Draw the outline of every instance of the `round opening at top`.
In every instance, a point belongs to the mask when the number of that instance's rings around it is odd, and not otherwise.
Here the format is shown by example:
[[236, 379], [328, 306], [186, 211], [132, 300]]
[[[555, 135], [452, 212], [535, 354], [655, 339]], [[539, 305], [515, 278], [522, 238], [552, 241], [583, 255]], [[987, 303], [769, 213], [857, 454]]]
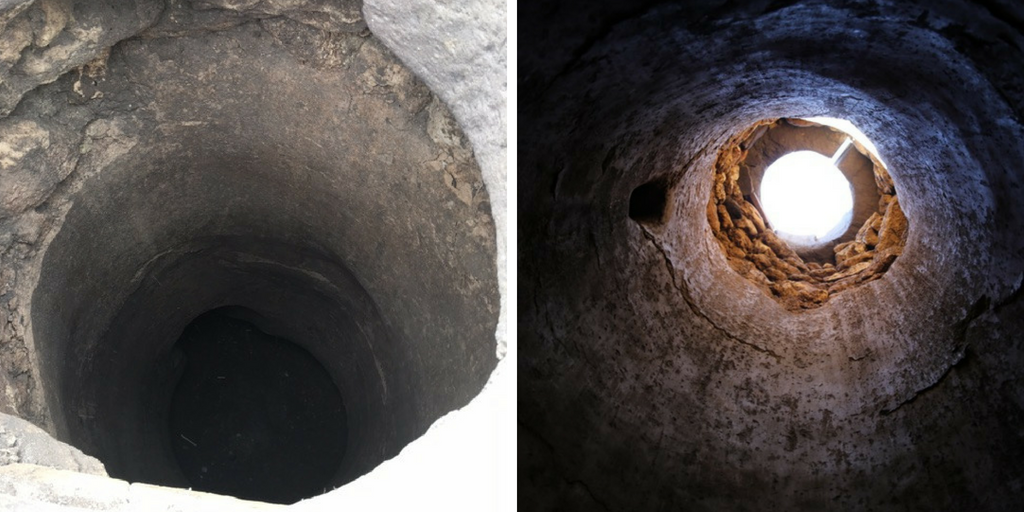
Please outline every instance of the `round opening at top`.
[[[831, 118], [780, 118], [760, 121], [734, 136], [719, 150], [706, 212], [710, 228], [732, 268], [790, 311], [813, 309], [826, 303], [831, 296], [882, 277], [902, 252], [910, 225], [899, 204], [895, 183], [867, 137], [848, 121]], [[637, 188], [630, 202], [632, 216], [634, 198], [644, 199]]]
[[796, 151], [782, 156], [767, 168], [761, 186], [761, 199], [766, 219], [782, 239], [797, 243], [810, 244], [833, 240], [841, 236], [848, 228], [853, 216], [853, 197], [851, 184], [830, 158], [813, 151]]

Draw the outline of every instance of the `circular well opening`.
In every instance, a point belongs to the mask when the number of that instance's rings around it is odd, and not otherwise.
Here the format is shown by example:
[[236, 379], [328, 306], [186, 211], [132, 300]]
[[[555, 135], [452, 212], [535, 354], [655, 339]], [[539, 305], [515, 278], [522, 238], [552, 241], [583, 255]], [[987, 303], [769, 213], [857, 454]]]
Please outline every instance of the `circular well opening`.
[[850, 183], [835, 165], [835, 160], [813, 151], [796, 151], [783, 156], [770, 165], [765, 172], [761, 185], [761, 200], [766, 219], [780, 237], [790, 243], [810, 245], [834, 240], [846, 232], [853, 218], [853, 192]]
[[[142, 107], [91, 121], [79, 175], [86, 176], [55, 203], [60, 226], [46, 245], [31, 298], [31, 334], [45, 409], [53, 435], [101, 461], [112, 478], [200, 490], [288, 504], [343, 486], [397, 455], [441, 416], [464, 406], [479, 393], [497, 363], [494, 346], [499, 304], [490, 203], [469, 144], [444, 104], [374, 38], [345, 33], [338, 38], [358, 49], [349, 66], [322, 70], [296, 59], [295, 48], [246, 25], [198, 38], [155, 38], [115, 46], [104, 82]], [[365, 84], [386, 71], [388, 94]], [[280, 80], [244, 80], [255, 69]], [[78, 110], [52, 113], [63, 121], [78, 115]], [[284, 20], [281, 30], [306, 30]]]
[[732, 137], [718, 152], [706, 214], [708, 223], [731, 267], [791, 312], [821, 307], [834, 295], [882, 277], [902, 252], [910, 225], [900, 207], [894, 182], [870, 140], [848, 121], [831, 118], [782, 118], [761, 121]]

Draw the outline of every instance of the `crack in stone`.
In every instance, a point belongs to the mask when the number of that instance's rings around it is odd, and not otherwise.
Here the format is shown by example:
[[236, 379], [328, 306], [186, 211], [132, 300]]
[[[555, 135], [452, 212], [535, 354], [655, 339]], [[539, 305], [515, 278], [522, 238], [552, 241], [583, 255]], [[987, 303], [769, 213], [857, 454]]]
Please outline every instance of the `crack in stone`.
[[[987, 312], [996, 310], [1001, 304], [992, 307], [990, 298], [984, 295], [974, 302], [962, 319], [954, 324], [954, 331], [960, 342], [952, 348], [956, 358], [933, 383], [915, 392], [908, 398], [891, 408], [883, 408], [879, 413], [885, 417], [905, 405], [913, 402], [921, 395], [936, 388], [946, 379], [953, 369], [961, 366], [967, 361], [968, 349], [967, 335], [970, 327], [976, 320]], [[1010, 297], [1020, 292], [1019, 287]]]
[[[543, 318], [547, 326], [552, 341], [565, 353], [571, 356], [572, 351], [569, 350], [569, 346], [564, 339], [556, 334], [555, 325], [551, 318], [549, 309], [541, 307], [535, 294], [533, 298], [534, 306], [538, 316]], [[589, 356], [579, 345], [575, 340], [571, 340], [571, 345], [582, 362], [593, 369], [597, 370], [596, 366], [591, 360]]]
[[551, 452], [553, 457], [555, 453], [555, 446], [551, 443], [538, 432], [533, 428], [526, 424], [520, 419], [517, 419], [517, 423], [521, 428], [534, 437], [539, 441]]
[[[595, 495], [589, 485], [582, 480], [578, 479], [572, 479], [560, 474], [559, 476], [567, 485], [580, 487], [598, 505], [604, 510], [608, 511], [613, 510], [606, 503]], [[550, 442], [536, 430], [517, 418], [517, 424], [521, 429], [541, 443], [549, 452], [552, 458], [557, 458], [555, 445]]]
[[1011, 292], [1004, 298], [993, 306], [992, 311], [995, 313], [1000, 313], [1003, 309], [1019, 300], [1024, 294], [1024, 274], [1022, 274], [1012, 292]]
[[933, 383], [915, 392], [908, 398], [891, 408], [884, 408], [880, 411], [880, 415], [887, 416], [904, 406], [915, 401], [918, 397], [935, 389], [940, 386], [951, 373], [953, 369], [961, 366], [967, 359], [967, 353], [966, 348], [960, 352], [956, 360], [951, 364], [946, 369]]
[[641, 226], [641, 229], [645, 237], [649, 240], [662, 256], [672, 281], [673, 287], [677, 289], [691, 311], [700, 318], [707, 322], [712, 328], [729, 339], [772, 357], [777, 361], [781, 360], [780, 356], [772, 350], [762, 347], [756, 344], [737, 337], [718, 325], [698, 308], [694, 303], [687, 288], [679, 283], [676, 271], [671, 259], [653, 235], [645, 228]]
[[595, 503], [600, 506], [602, 510], [609, 511], [613, 510], [609, 506], [595, 495], [589, 485], [584, 482], [580, 480], [570, 480], [566, 479], [566, 481], [570, 486], [574, 486], [581, 487], [584, 491], [591, 499]]
[[967, 332], [972, 324], [981, 316], [985, 313], [990, 310], [991, 301], [987, 296], [983, 295], [973, 303], [964, 317], [954, 325], [954, 331], [957, 337], [960, 341], [954, 348], [953, 353], [957, 352], [961, 353], [961, 357], [967, 346]]
[[600, 248], [597, 242], [596, 237], [594, 230], [591, 230], [589, 234], [589, 240], [595, 252], [595, 257], [597, 262], [598, 270], [603, 270], [603, 268], [600, 253]]

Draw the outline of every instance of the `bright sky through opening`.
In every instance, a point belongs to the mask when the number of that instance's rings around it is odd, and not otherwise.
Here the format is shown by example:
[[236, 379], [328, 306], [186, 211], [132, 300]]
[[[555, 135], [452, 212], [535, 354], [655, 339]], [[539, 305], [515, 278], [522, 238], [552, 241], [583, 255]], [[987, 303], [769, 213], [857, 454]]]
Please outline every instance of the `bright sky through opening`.
[[803, 120], [817, 123], [835, 128], [849, 135], [866, 149], [885, 167], [886, 166], [874, 144], [868, 138], [864, 133], [849, 121], [837, 118], [823, 117], [808, 117]]
[[[809, 237], [818, 240], [826, 240], [838, 237], [846, 230], [852, 217], [853, 200], [850, 183], [834, 164], [833, 159], [812, 151], [797, 151], [783, 156], [768, 167], [764, 175], [761, 187], [761, 201], [766, 217], [775, 230], [783, 234], [801, 238]], [[847, 143], [837, 151], [837, 158], [847, 149]]]

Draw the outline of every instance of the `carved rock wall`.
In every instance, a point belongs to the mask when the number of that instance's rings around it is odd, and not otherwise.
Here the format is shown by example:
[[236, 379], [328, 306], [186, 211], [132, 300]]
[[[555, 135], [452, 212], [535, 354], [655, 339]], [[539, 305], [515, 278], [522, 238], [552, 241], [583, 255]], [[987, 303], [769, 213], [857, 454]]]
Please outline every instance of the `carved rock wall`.
[[[363, 19], [361, 2], [308, 1], [80, 2], [38, 0], [2, 4], [4, 67], [0, 68], [0, 252], [0, 355], [4, 356], [0, 409], [30, 420], [106, 462], [112, 475], [178, 485], [166, 450], [141, 418], [152, 399], [152, 382], [168, 372], [158, 361], [195, 312], [227, 303], [249, 302], [291, 319], [289, 329], [334, 370], [340, 387], [371, 420], [360, 427], [369, 438], [353, 444], [356, 464], [340, 471], [333, 485], [349, 481], [396, 454], [442, 415], [466, 405], [482, 388], [504, 350], [504, 336], [494, 343], [500, 307], [495, 229], [488, 192], [471, 145], [445, 103], [373, 34]], [[496, 157], [504, 127], [494, 125], [485, 136], [488, 180], [502, 185]], [[478, 48], [452, 40], [453, 49]], [[168, 287], [160, 278], [178, 276]], [[463, 95], [448, 99], [473, 103]]]
[[[1012, 1], [886, 2], [866, 1], [728, 2], [708, 0], [677, 5], [659, 2], [541, 2], [521, 4], [519, 188], [520, 270], [519, 465], [520, 506], [534, 510], [798, 510], [1009, 509], [1021, 501], [1024, 453], [1023, 326], [1024, 224], [1022, 157], [1024, 12]], [[836, 294], [819, 308], [791, 312], [731, 267], [707, 218], [718, 152], [734, 136], [763, 119], [815, 116], [848, 119], [867, 134], [887, 164], [909, 226], [903, 252], [881, 277]], [[629, 201], [634, 189], [669, 174], [666, 222], [636, 222]]]

